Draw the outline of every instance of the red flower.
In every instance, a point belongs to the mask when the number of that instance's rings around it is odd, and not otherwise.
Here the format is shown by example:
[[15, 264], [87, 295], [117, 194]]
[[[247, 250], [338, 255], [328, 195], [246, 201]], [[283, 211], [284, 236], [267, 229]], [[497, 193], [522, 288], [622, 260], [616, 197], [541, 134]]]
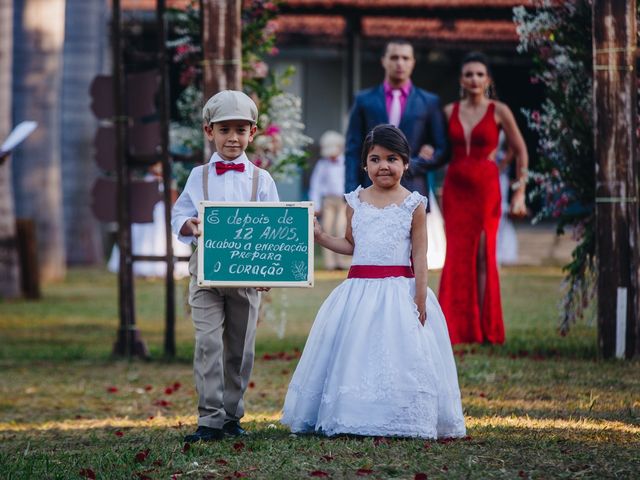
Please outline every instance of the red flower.
[[139, 451], [135, 456], [135, 461], [141, 463], [145, 461], [148, 456], [150, 452], [150, 449], [145, 449], [147, 450]]
[[79, 475], [82, 477], [90, 479], [95, 480], [96, 478], [95, 472], [91, 469], [89, 468], [84, 468], [80, 470]]
[[361, 468], [356, 471], [356, 475], [359, 476], [367, 476], [373, 473], [373, 470], [371, 469]]
[[237, 442], [233, 444], [233, 446], [234, 450], [238, 452], [242, 451], [245, 447], [245, 444], [242, 442]]
[[250, 388], [251, 389], [255, 387], [255, 384], [252, 380], [250, 383], [249, 381], [248, 388]]
[[329, 475], [327, 472], [320, 470], [315, 470], [311, 472], [310, 471], [309, 476], [314, 477], [329, 477]]
[[164, 391], [165, 394], [167, 395], [171, 395], [173, 393], [173, 389], [170, 387], [166, 387]]
[[113, 433], [118, 437], [123, 437], [124, 435], [125, 434], [121, 431], [119, 430]]

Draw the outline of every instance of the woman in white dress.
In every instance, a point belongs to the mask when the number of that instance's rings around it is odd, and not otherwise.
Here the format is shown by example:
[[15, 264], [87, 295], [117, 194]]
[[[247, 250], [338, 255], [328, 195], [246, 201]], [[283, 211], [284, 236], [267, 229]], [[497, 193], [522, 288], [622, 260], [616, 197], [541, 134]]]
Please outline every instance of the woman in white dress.
[[346, 434], [427, 438], [460, 437], [466, 433], [455, 364], [445, 320], [436, 298], [427, 285], [427, 265], [426, 198], [401, 186], [400, 180], [409, 163], [409, 146], [401, 131], [392, 125], [379, 125], [366, 136], [363, 148], [363, 165], [374, 185], [347, 194], [347, 230], [344, 238], [332, 237], [323, 232], [316, 221], [314, 234], [318, 243], [339, 253], [354, 255], [349, 278], [334, 290], [320, 308], [288, 390], [281, 420], [295, 432], [315, 432], [327, 435]]

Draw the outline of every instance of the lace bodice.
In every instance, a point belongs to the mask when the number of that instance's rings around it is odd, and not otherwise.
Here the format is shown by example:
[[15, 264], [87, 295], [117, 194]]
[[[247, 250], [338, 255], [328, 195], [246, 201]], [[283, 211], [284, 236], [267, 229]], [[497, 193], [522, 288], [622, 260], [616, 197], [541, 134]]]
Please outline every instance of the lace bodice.
[[359, 194], [363, 187], [358, 187], [355, 191], [345, 194], [346, 201], [353, 208], [354, 212], [352, 219], [352, 231], [355, 244], [352, 265], [411, 265], [411, 226], [413, 213], [417, 206], [423, 204], [426, 208], [427, 198], [417, 192], [413, 192], [399, 205], [393, 204], [381, 209], [359, 199]]

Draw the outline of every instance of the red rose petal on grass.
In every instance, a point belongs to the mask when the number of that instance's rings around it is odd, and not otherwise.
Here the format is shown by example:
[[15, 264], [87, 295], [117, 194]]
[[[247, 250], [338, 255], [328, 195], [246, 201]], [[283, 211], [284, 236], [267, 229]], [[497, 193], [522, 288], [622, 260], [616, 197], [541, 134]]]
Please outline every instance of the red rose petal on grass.
[[154, 418], [154, 416], [150, 416], [149, 415], [148, 420], [153, 420]]
[[166, 387], [164, 391], [165, 394], [167, 395], [171, 395], [173, 393], [173, 389], [170, 387]]
[[150, 452], [150, 449], [146, 449], [142, 451], [137, 452], [135, 456], [135, 461], [141, 463], [145, 461], [148, 456]]
[[114, 386], [110, 386], [107, 388], [107, 392], [110, 393], [114, 393], [118, 392], [118, 388]]
[[218, 459], [214, 462], [219, 465], [224, 465], [222, 466], [229, 464], [227, 463], [229, 462], [224, 459]]
[[437, 442], [440, 444], [448, 444], [453, 442], [456, 440], [453, 438], [442, 438], [437, 440]]
[[183, 445], [182, 452], [182, 453], [186, 453], [190, 450], [191, 446], [191, 444], [190, 443], [186, 443]]
[[250, 388], [251, 389], [255, 387], [255, 384], [252, 380], [250, 383], [249, 381], [248, 388]]
[[233, 444], [233, 449], [238, 452], [242, 451], [245, 447], [245, 444], [242, 442], [237, 442]]
[[329, 477], [329, 475], [327, 472], [320, 470], [315, 470], [311, 472], [310, 471], [309, 476], [314, 477]]
[[466, 441], [470, 441], [472, 440], [472, 436], [468, 435], [464, 437], [463, 440]]
[[427, 474], [422, 472], [421, 472], [414, 474], [414, 480], [428, 480]]
[[356, 471], [356, 475], [359, 476], [367, 476], [373, 473], [373, 470], [371, 469], [361, 468]]
[[171, 403], [163, 399], [159, 400], [156, 400], [153, 404], [153, 405], [163, 407], [168, 407], [172, 404]]
[[427, 450], [431, 448], [431, 446], [429, 442], [425, 442], [423, 446], [423, 449]]
[[174, 391], [176, 391], [180, 389], [182, 385], [181, 384], [180, 382], [174, 382], [173, 386], [172, 387]]
[[325, 461], [329, 462], [334, 460], [334, 457], [330, 455], [323, 455], [321, 458]]
[[518, 472], [518, 476], [523, 478], [526, 477], [526, 473], [522, 470], [521, 470]]
[[82, 477], [90, 479], [95, 480], [96, 478], [95, 472], [91, 469], [89, 468], [84, 468], [80, 470], [79, 475]]
[[441, 469], [441, 470], [446, 472], [447, 470], [448, 472], [448, 467], [447, 465], [443, 465]]
[[486, 394], [483, 392], [481, 392], [477, 395], [482, 398], [486, 398]]
[[373, 441], [374, 446], [378, 446], [382, 444], [388, 444], [390, 443], [388, 439], [384, 437], [375, 437]]
[[144, 390], [147, 392], [151, 391], [154, 388], [150, 385], [145, 385]]
[[113, 433], [118, 437], [123, 437], [124, 435], [125, 434], [121, 431], [119, 430]]

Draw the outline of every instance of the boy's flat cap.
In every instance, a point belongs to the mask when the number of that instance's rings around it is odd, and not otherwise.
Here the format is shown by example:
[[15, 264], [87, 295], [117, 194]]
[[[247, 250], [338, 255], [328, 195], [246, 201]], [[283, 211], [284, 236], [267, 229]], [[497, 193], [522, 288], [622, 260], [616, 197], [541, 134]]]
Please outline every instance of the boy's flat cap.
[[203, 109], [203, 121], [207, 124], [231, 120], [245, 120], [254, 124], [257, 122], [258, 110], [254, 101], [247, 95], [241, 91], [231, 90], [222, 90], [208, 100]]

